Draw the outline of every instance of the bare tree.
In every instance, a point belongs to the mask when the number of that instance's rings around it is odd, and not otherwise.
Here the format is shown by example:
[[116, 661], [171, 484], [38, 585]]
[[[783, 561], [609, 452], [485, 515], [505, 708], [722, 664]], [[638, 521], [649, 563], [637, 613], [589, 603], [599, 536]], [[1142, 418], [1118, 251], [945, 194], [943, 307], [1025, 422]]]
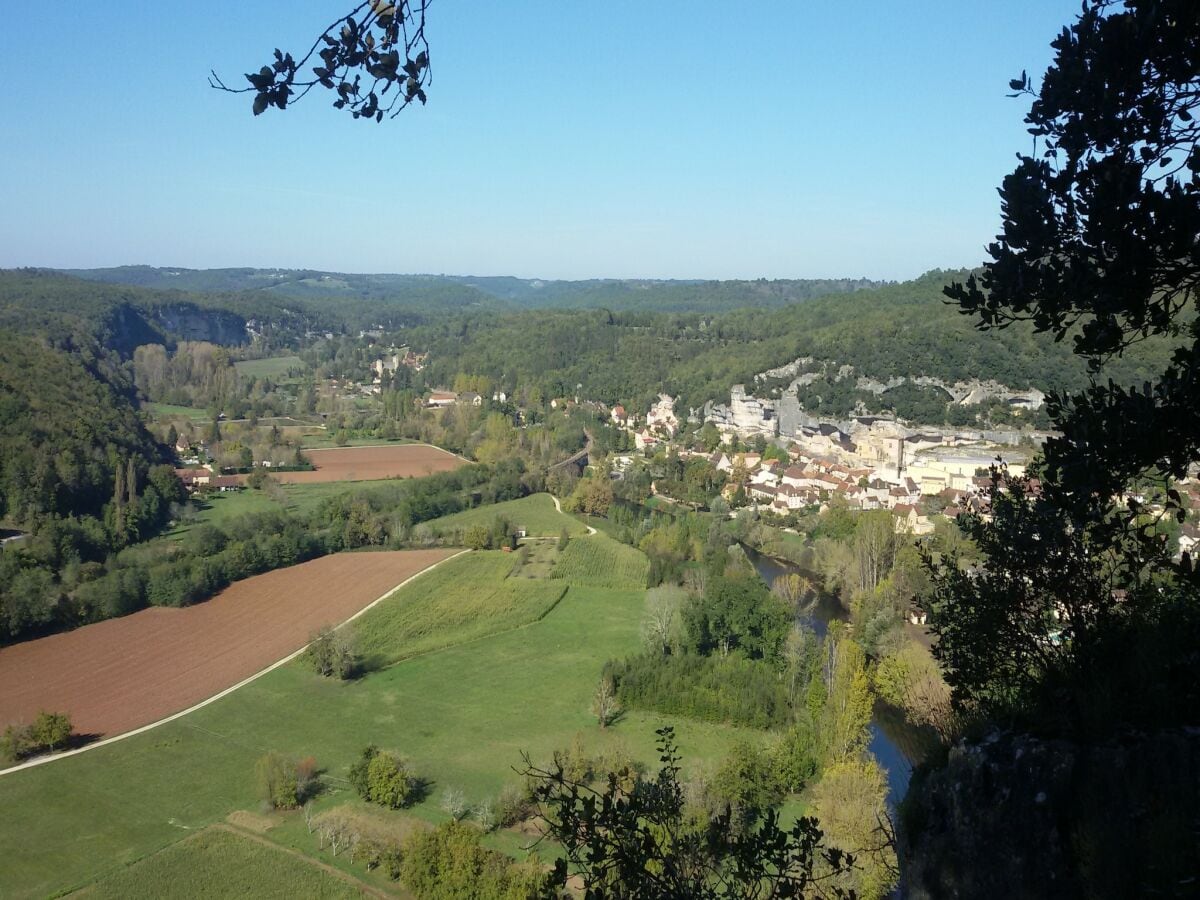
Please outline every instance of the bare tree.
[[646, 616], [642, 624], [643, 641], [650, 652], [664, 654], [668, 652], [675, 641], [680, 608], [686, 592], [675, 586], [665, 585], [647, 590], [647, 607]]
[[453, 787], [447, 787], [443, 792], [440, 805], [443, 811], [456, 821], [462, 819], [470, 810], [462, 791]]
[[311, 800], [304, 804], [303, 809], [304, 818], [307, 830], [309, 834], [312, 834], [314, 827], [314, 812]]
[[601, 678], [593, 698], [592, 711], [596, 716], [601, 729], [605, 729], [622, 709], [616, 695], [615, 686], [611, 677], [607, 675]]

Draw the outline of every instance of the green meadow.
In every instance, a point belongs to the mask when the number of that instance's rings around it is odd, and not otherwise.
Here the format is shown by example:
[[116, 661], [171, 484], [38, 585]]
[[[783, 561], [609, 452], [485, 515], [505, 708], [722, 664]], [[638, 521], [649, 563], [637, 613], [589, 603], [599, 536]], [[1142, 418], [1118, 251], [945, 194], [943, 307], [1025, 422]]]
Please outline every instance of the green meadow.
[[[581, 734], [589, 752], [621, 745], [651, 766], [656, 762], [654, 729], [673, 723], [688, 766], [713, 764], [743, 731], [633, 712], [605, 730], [599, 729], [589, 707], [604, 661], [636, 651], [645, 604], [644, 572], [631, 565], [630, 549], [599, 535], [573, 539], [570, 546], [595, 545], [553, 579], [505, 578], [514, 556], [500, 553], [468, 553], [419, 578], [356, 623], [366, 647], [388, 659], [424, 651], [347, 683], [321, 678], [297, 662], [282, 667], [226, 697], [175, 722], [106, 747], [0, 778], [1, 897], [34, 897], [74, 890], [107, 877], [132, 877], [148, 895], [164, 880], [188, 878], [189, 856], [150, 856], [236, 811], [258, 809], [253, 773], [256, 759], [271, 749], [296, 758], [314, 756], [330, 789], [317, 803], [319, 810], [343, 803], [357, 804], [345, 781], [347, 770], [367, 743], [395, 749], [409, 757], [416, 773], [431, 782], [428, 796], [404, 814], [435, 823], [446, 818], [438, 803], [445, 788], [460, 790], [471, 804], [495, 798], [527, 755], [540, 762]], [[297, 812], [264, 836], [342, 868], [351, 864], [320, 852]], [[500, 831], [487, 839], [491, 845], [518, 854], [529, 842], [528, 835]], [[353, 868], [356, 877], [386, 887], [382, 875]], [[610, 587], [590, 584], [602, 565], [608, 565]], [[150, 857], [145, 869], [128, 867]]]
[[122, 870], [117, 871], [79, 894], [90, 900], [167, 900], [198, 897], [253, 897], [262, 900], [291, 900], [298, 897], [340, 900], [366, 896], [365, 892], [344, 879], [281, 849], [229, 831], [214, 828], [204, 830]]
[[645, 587], [649, 569], [649, 561], [643, 553], [602, 534], [598, 534], [590, 538], [571, 541], [557, 560], [551, 577], [591, 586], [617, 588], [627, 586]]
[[381, 604], [354, 624], [357, 648], [369, 670], [410, 657], [531, 623], [545, 615], [563, 598], [567, 585], [541, 580], [528, 580], [509, 577], [516, 561], [513, 555], [496, 551], [472, 553], [452, 564], [444, 565], [417, 580], [406, 592], [405, 602]]
[[178, 525], [168, 534], [172, 537], [180, 537], [196, 525], [207, 523], [219, 526], [245, 515], [256, 513], [283, 510], [306, 514], [313, 512], [328, 498], [352, 492], [368, 491], [373, 487], [395, 484], [396, 478], [375, 481], [292, 484], [279, 485], [278, 500], [265, 490], [246, 489], [238, 492], [208, 494], [201, 502], [193, 504], [197, 514], [193, 523]]
[[503, 516], [512, 524], [525, 528], [529, 536], [544, 536], [557, 537], [564, 528], [572, 535], [585, 534], [586, 528], [579, 521], [556, 510], [552, 497], [544, 492], [515, 500], [475, 508], [430, 521], [427, 525], [436, 531], [443, 532], [465, 529], [477, 525], [490, 526], [497, 517]]
[[240, 375], [247, 377], [268, 378], [277, 381], [288, 376], [290, 369], [303, 370], [306, 366], [299, 356], [289, 356], [237, 361], [234, 365]]
[[186, 418], [194, 422], [210, 422], [210, 416], [206, 410], [190, 407], [151, 402], [143, 403], [143, 407], [154, 419], [169, 419], [173, 417], [179, 417]]

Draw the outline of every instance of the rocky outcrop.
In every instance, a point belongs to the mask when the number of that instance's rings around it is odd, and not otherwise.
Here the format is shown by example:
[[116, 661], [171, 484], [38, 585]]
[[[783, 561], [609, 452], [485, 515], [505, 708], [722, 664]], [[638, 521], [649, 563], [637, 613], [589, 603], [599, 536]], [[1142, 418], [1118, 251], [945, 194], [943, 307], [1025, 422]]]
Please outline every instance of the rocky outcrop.
[[732, 386], [730, 405], [715, 404], [706, 408], [706, 421], [712, 422], [722, 429], [736, 432], [744, 437], [758, 435], [773, 436], [780, 433], [775, 401], [757, 398], [747, 393], [743, 384]]
[[956, 745], [943, 766], [915, 777], [902, 809], [901, 848], [906, 897], [928, 900], [995, 897], [1056, 898], [1164, 896], [1200, 896], [1200, 730], [1133, 736], [1096, 745], [1039, 739], [1025, 735], [996, 734], [978, 743]]
[[175, 336], [180, 340], [193, 341], [204, 341], [226, 346], [246, 343], [248, 339], [245, 319], [234, 313], [223, 310], [203, 308], [192, 304], [183, 303], [156, 307], [151, 313], [156, 323], [165, 331]]
[[163, 344], [172, 347], [176, 341], [204, 341], [225, 346], [244, 344], [249, 338], [246, 320], [237, 314], [223, 310], [206, 308], [189, 303], [172, 304], [144, 307], [128, 303], [121, 303], [113, 306], [101, 323], [98, 336], [104, 345], [126, 357], [131, 356], [135, 348], [144, 344]]

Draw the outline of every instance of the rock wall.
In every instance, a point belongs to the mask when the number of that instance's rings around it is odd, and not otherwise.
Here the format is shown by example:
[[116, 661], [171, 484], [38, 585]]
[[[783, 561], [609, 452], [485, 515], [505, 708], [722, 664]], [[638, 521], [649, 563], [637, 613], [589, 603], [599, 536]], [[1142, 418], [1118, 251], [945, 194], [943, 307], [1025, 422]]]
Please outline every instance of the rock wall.
[[1200, 729], [1138, 736], [1096, 745], [1082, 745], [1060, 740], [1043, 740], [1024, 735], [996, 734], [981, 742], [954, 746], [944, 767], [914, 777], [901, 814], [901, 854], [905, 897], [923, 900], [958, 898], [1127, 898], [1145, 896], [1180, 897], [1200, 895]]
[[226, 346], [246, 343], [248, 339], [245, 318], [228, 311], [203, 308], [189, 304], [178, 304], [159, 307], [153, 310], [153, 318], [163, 329], [182, 340], [193, 341], [205, 341]]

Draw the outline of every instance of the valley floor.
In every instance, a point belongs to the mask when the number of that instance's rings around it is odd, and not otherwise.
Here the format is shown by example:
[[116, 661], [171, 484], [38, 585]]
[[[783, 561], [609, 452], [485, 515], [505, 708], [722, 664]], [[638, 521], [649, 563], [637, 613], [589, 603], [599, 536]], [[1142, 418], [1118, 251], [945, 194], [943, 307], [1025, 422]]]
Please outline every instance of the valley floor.
[[[588, 707], [604, 661], [636, 650], [645, 607], [644, 568], [637, 572], [629, 549], [598, 535], [573, 538], [570, 565], [555, 578], [540, 577], [557, 564], [543, 560], [533, 578], [510, 574], [515, 558], [495, 551], [462, 555], [417, 580], [366, 614], [358, 624], [360, 639], [371, 648], [377, 668], [354, 682], [323, 679], [297, 663], [288, 664], [208, 706], [160, 728], [89, 753], [0, 778], [0, 844], [5, 850], [0, 896], [44, 896], [129, 877], [151, 892], [160, 878], [186, 877], [187, 853], [135, 868], [130, 866], [235, 813], [260, 809], [254, 784], [254, 762], [267, 751], [317, 759], [327, 789], [315, 803], [317, 813], [335, 807], [366, 810], [344, 778], [366, 744], [399, 750], [431, 785], [425, 800], [402, 815], [432, 823], [446, 819], [437, 801], [447, 787], [461, 791], [471, 804], [494, 798], [505, 784], [515, 781], [525, 753], [539, 763], [580, 735], [591, 753], [621, 745], [648, 764], [655, 764], [654, 728], [673, 723], [689, 765], [715, 762], [744, 731], [632, 712], [602, 732]], [[299, 812], [273, 816], [264, 838], [350, 872], [378, 890], [398, 892], [386, 877], [320, 850]], [[534, 838], [528, 833], [502, 830], [486, 838], [492, 846], [522, 856]]]

